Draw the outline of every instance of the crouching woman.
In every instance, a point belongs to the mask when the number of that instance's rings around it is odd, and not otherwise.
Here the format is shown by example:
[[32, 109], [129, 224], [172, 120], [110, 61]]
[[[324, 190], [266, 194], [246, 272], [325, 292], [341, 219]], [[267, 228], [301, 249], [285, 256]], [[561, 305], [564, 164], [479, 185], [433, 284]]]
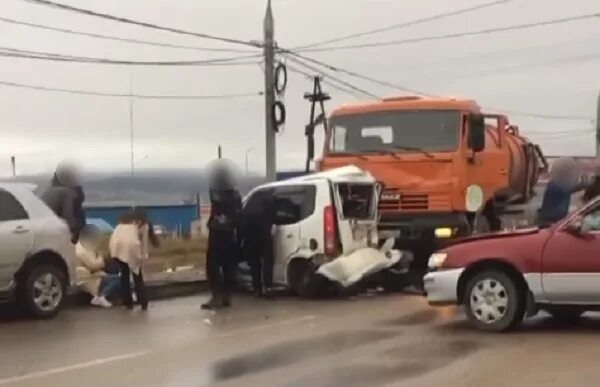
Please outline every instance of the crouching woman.
[[116, 294], [118, 290], [120, 282], [119, 273], [107, 274], [107, 262], [100, 252], [100, 247], [102, 240], [102, 234], [99, 229], [94, 226], [86, 225], [81, 231], [78, 241], [75, 248], [77, 261], [76, 262], [76, 276], [77, 286], [82, 290], [92, 296], [91, 305], [108, 308], [113, 305], [107, 299]]

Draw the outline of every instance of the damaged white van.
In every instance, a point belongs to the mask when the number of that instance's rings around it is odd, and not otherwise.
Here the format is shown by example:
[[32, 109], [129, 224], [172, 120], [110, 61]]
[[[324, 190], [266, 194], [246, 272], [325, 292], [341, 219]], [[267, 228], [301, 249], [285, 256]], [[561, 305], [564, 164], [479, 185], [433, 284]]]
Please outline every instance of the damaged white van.
[[373, 176], [354, 165], [259, 186], [249, 193], [244, 200], [244, 206], [266, 191], [273, 196], [276, 208], [273, 243], [274, 265], [274, 283], [293, 289], [300, 296], [309, 297], [317, 295], [326, 281], [347, 288], [384, 270], [399, 276], [407, 271], [411, 257], [391, 248], [393, 243], [385, 243], [380, 249], [377, 233], [377, 208], [380, 188]]

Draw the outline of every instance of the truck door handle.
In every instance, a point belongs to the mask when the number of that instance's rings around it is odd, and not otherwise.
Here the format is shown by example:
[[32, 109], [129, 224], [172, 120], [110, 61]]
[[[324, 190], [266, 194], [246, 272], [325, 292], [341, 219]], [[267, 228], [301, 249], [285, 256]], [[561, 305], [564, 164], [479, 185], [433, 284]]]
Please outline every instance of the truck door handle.
[[293, 238], [293, 234], [286, 234], [286, 238], [290, 239]]
[[507, 170], [506, 169], [502, 169], [498, 172], [500, 172], [500, 174], [505, 175], [507, 174]]

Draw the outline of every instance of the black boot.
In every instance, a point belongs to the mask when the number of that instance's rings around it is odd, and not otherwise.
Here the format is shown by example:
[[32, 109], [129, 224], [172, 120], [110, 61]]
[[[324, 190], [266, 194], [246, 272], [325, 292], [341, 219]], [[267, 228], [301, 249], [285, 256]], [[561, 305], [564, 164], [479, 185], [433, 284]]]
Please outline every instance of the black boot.
[[217, 297], [212, 296], [208, 302], [201, 305], [201, 308], [205, 310], [215, 310], [223, 306], [223, 302]]

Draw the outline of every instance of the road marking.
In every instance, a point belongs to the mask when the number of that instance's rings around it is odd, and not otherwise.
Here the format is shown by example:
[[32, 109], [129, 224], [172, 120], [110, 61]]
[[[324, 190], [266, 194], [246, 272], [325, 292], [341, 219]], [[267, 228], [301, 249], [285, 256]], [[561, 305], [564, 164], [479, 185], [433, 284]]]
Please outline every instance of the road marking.
[[228, 338], [255, 332], [260, 331], [266, 330], [282, 326], [300, 323], [302, 322], [315, 320], [316, 316], [310, 315], [299, 318], [283, 320], [274, 323], [262, 325], [246, 329], [242, 329], [232, 332], [218, 335], [217, 338]]
[[[0, 385], [5, 385], [41, 378], [58, 374], [94, 367], [114, 362], [144, 356], [153, 352], [147, 351], [140, 351], [131, 353], [104, 358], [57, 368], [25, 374], [17, 376], [0, 379]], [[315, 320], [317, 316], [311, 315], [298, 318], [283, 320], [269, 324], [265, 324], [257, 326], [251, 328], [241, 329], [228, 333], [218, 335], [217, 338], [229, 338], [259, 331], [267, 330], [283, 326], [301, 323]]]
[[149, 351], [140, 351], [137, 352], [104, 358], [76, 364], [68, 366], [55, 368], [47, 370], [25, 374], [8, 378], [0, 379], [0, 385], [5, 385], [49, 376], [66, 372], [89, 368], [113, 362], [121, 360], [129, 359], [146, 355]]

